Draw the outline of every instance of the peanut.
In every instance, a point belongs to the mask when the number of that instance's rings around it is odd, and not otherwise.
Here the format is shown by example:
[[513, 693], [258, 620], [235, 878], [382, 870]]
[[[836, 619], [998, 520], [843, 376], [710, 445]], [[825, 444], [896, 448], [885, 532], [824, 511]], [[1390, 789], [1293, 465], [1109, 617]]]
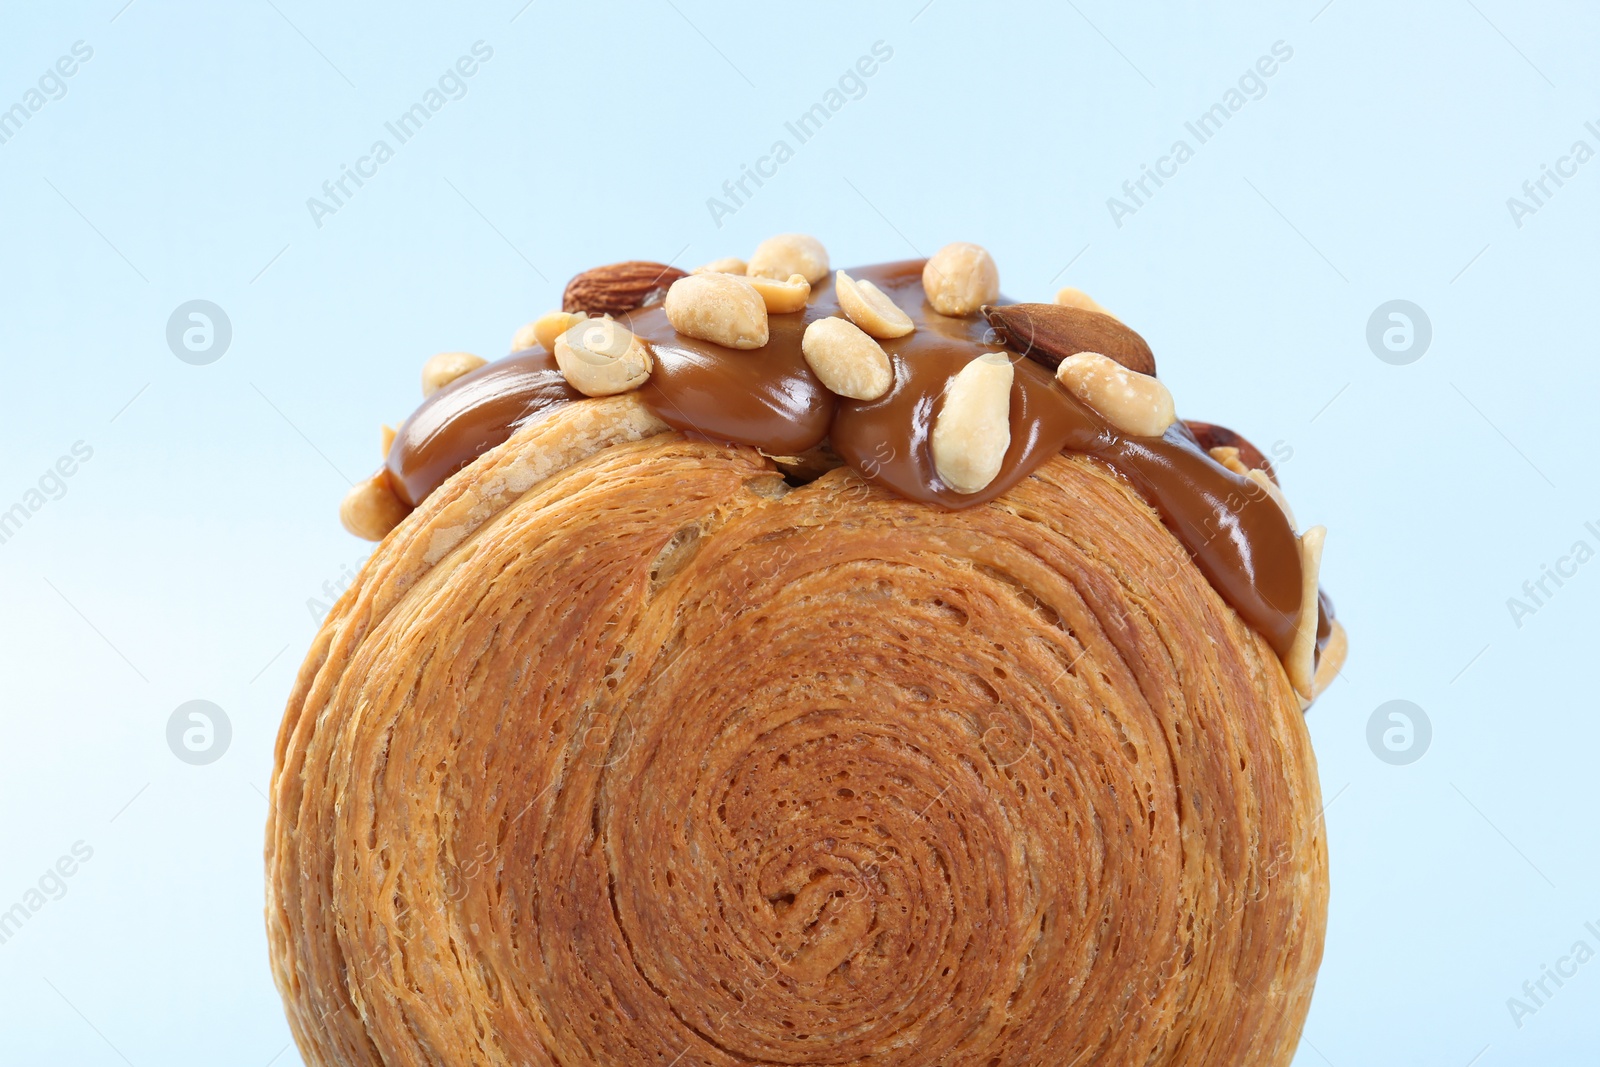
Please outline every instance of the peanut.
[[485, 365], [486, 360], [473, 354], [462, 352], [444, 352], [431, 357], [424, 365], [422, 372], [422, 391], [425, 398], [457, 379]]
[[725, 273], [743, 276], [747, 274], [747, 265], [745, 260], [735, 257], [724, 257], [715, 260], [693, 269], [691, 274], [712, 273]]
[[510, 347], [510, 352], [515, 353], [530, 349], [539, 343], [537, 330], [538, 322], [529, 322], [518, 329], [513, 336]]
[[835, 276], [835, 292], [841, 308], [851, 321], [872, 337], [883, 339], [905, 336], [914, 330], [914, 324], [910, 317], [869, 280], [854, 280], [840, 269]]
[[762, 296], [748, 279], [720, 273], [688, 275], [674, 282], [667, 294], [664, 309], [669, 322], [679, 333], [732, 348], [748, 350], [764, 346], [769, 339], [768, 313]]
[[377, 474], [354, 485], [343, 499], [340, 506], [340, 520], [346, 530], [354, 535], [369, 541], [381, 541], [410, 511], [394, 492], [385, 470], [380, 470]]
[[553, 355], [556, 339], [589, 316], [584, 312], [551, 311], [532, 324], [535, 338], [538, 344]]
[[1114, 360], [1098, 353], [1083, 352], [1067, 357], [1057, 368], [1056, 377], [1074, 396], [1101, 415], [1117, 429], [1132, 436], [1159, 436], [1177, 419], [1170, 391], [1157, 378], [1130, 370]]
[[958, 493], [976, 493], [990, 484], [998, 474], [1010, 444], [1010, 398], [1015, 371], [1005, 353], [986, 353], [967, 364], [948, 384], [931, 434], [931, 448], [938, 475]]
[[831, 317], [816, 320], [808, 325], [802, 339], [802, 354], [808, 365], [827, 388], [835, 394], [857, 400], [868, 401], [879, 399], [892, 385], [893, 375], [889, 358], [878, 343], [860, 328], [846, 319]]
[[924, 266], [922, 280], [928, 301], [939, 314], [960, 317], [974, 315], [983, 305], [993, 303], [999, 296], [999, 282], [997, 266], [988, 252], [979, 245], [963, 242], [956, 242], [943, 247], [930, 258]]
[[589, 397], [608, 396], [636, 389], [648, 379], [653, 369], [653, 358], [648, 346], [610, 317], [584, 320], [575, 324], [555, 340], [554, 356], [562, 375], [573, 388]]
[[746, 277], [746, 281], [754, 287], [761, 296], [769, 314], [791, 313], [802, 310], [808, 302], [811, 289], [810, 283], [800, 274], [793, 274], [785, 281], [761, 277]]
[[1069, 306], [1108, 315], [1112, 314], [1100, 303], [1080, 289], [1069, 286], [1060, 289], [1056, 295], [1055, 304]]
[[829, 274], [828, 252], [819, 240], [807, 234], [780, 234], [762, 242], [748, 260], [746, 275], [780, 279], [786, 279], [793, 274], [802, 274], [809, 284], [815, 285]]
[[1315, 646], [1319, 620], [1318, 579], [1326, 532], [1324, 526], [1314, 526], [1303, 533], [1299, 539], [1302, 571], [1302, 598], [1296, 632], [1283, 665], [1293, 686], [1302, 699], [1309, 700], [1315, 695]]

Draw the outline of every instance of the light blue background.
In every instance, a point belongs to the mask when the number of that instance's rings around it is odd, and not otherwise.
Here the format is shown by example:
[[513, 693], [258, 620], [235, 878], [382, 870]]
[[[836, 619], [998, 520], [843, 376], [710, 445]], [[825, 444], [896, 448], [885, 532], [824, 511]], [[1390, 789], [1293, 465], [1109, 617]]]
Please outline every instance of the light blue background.
[[[1083, 286], [1148, 337], [1183, 413], [1293, 448], [1281, 474], [1301, 519], [1330, 527], [1324, 580], [1353, 636], [1348, 670], [1312, 712], [1334, 877], [1327, 951], [1299, 1065], [1594, 1064], [1600, 1044], [1600, 960], [1587, 964], [1519, 1029], [1505, 1003], [1600, 921], [1595, 658], [1600, 562], [1590, 562], [1517, 628], [1505, 602], [1600, 521], [1592, 422], [1597, 390], [1594, 243], [1600, 212], [1600, 161], [1591, 162], [1518, 228], [1505, 202], [1600, 119], [1600, 12], [1576, 3], [1340, 0], [1268, 5], [967, 4], [954, 0], [720, 6], [703, 0], [564, 5], [552, 1], [409, 5], [109, 0], [5, 5], [0, 34], [0, 108], [15, 102], [79, 39], [94, 56], [0, 151], [0, 510], [18, 501], [80, 439], [94, 455], [0, 550], [0, 909], [11, 906], [79, 839], [95, 854], [0, 952], [0, 1059], [7, 1063], [287, 1065], [296, 1061], [264, 955], [260, 850], [273, 739], [291, 677], [316, 627], [307, 605], [368, 551], [336, 523], [338, 498], [378, 462], [377, 428], [414, 408], [421, 361], [440, 349], [502, 354], [517, 326], [556, 305], [565, 279], [590, 265], [633, 257], [699, 264], [789, 229], [818, 234], [839, 265], [910, 256], [962, 238], [991, 248], [1014, 299], [1046, 299], [1063, 283]], [[479, 39], [495, 53], [454, 99], [320, 230], [305, 205]], [[1294, 56], [1143, 208], [1116, 227], [1105, 203], [1281, 39]], [[880, 39], [894, 57], [720, 229], [705, 204]], [[1411, 366], [1380, 363], [1363, 338], [1369, 313], [1391, 297], [1416, 301], [1433, 321], [1433, 346]], [[163, 338], [169, 313], [193, 297], [216, 301], [233, 321], [232, 347], [209, 367], [180, 363]], [[172, 709], [195, 697], [221, 704], [234, 726], [230, 749], [209, 767], [180, 763], [164, 740]], [[1395, 697], [1417, 701], [1433, 721], [1433, 746], [1409, 767], [1381, 763], [1365, 741], [1368, 716]]]

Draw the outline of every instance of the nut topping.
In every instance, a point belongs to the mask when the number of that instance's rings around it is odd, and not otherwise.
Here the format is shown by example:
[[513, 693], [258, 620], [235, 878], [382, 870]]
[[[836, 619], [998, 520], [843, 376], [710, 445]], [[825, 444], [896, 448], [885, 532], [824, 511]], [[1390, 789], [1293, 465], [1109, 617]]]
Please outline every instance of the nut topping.
[[588, 317], [585, 312], [575, 312], [553, 311], [546, 314], [532, 324], [534, 340], [548, 352], [553, 354], [556, 339], [575, 325]]
[[748, 279], [724, 274], [708, 273], [686, 276], [673, 283], [667, 294], [664, 309], [668, 321], [679, 333], [732, 348], [748, 350], [764, 346], [770, 338], [765, 300]]
[[976, 493], [988, 486], [999, 473], [1010, 442], [1010, 398], [1015, 371], [1005, 353], [987, 353], [970, 362], [949, 381], [931, 436], [931, 448], [937, 474], [957, 492]]
[[893, 381], [892, 365], [882, 347], [858, 326], [842, 318], [829, 317], [816, 320], [808, 325], [802, 339], [802, 354], [807, 364], [828, 389], [838, 395], [862, 401], [877, 400], [888, 391]]
[[946, 316], [965, 317], [976, 313], [984, 305], [992, 303], [999, 295], [998, 269], [991, 255], [981, 246], [965, 242], [956, 242], [943, 247], [928, 260], [923, 269], [922, 282], [929, 302], [937, 312]]
[[828, 276], [829, 268], [828, 254], [823, 244], [814, 237], [802, 234], [780, 234], [762, 242], [749, 259], [746, 271], [747, 275], [783, 280], [794, 274], [803, 275], [809, 284], [815, 285]]
[[811, 285], [801, 274], [793, 274], [785, 282], [763, 277], [748, 277], [744, 279], [755, 288], [762, 298], [769, 314], [784, 314], [802, 310], [809, 300]]
[[1315, 690], [1315, 664], [1316, 642], [1319, 620], [1318, 579], [1326, 531], [1321, 525], [1309, 528], [1299, 539], [1302, 574], [1302, 600], [1294, 638], [1284, 664], [1289, 680], [1302, 699], [1311, 700]]
[[852, 322], [872, 337], [886, 339], [904, 336], [912, 332], [915, 327], [911, 318], [874, 284], [867, 280], [857, 281], [840, 269], [835, 276], [835, 293], [841, 308]]
[[569, 312], [584, 311], [591, 315], [620, 314], [661, 300], [667, 289], [677, 280], [686, 276], [684, 271], [668, 265], [645, 261], [628, 261], [594, 268], [576, 275], [568, 284], [562, 298], [562, 309]]
[[520, 352], [531, 348], [536, 344], [540, 343], [537, 334], [537, 322], [530, 322], [520, 327], [514, 334], [509, 348], [512, 353]]
[[381, 541], [410, 511], [394, 492], [386, 471], [380, 470], [377, 474], [354, 485], [343, 499], [340, 506], [340, 519], [346, 530], [356, 536], [369, 541]]
[[636, 389], [648, 379], [653, 368], [653, 359], [647, 345], [613, 319], [584, 319], [556, 338], [554, 349], [555, 360], [564, 378], [573, 388], [590, 397], [608, 396]]
[[1074, 396], [1101, 415], [1116, 428], [1131, 436], [1159, 437], [1176, 419], [1172, 396], [1163, 383], [1154, 377], [1138, 373], [1099, 353], [1081, 352], [1065, 358], [1057, 368], [1057, 378]]
[[1053, 369], [1064, 359], [1079, 352], [1099, 352], [1139, 374], [1156, 374], [1155, 360], [1148, 345], [1141, 336], [1110, 315], [1077, 307], [1058, 304], [1029, 303], [985, 308], [984, 312], [1009, 348]]
[[453, 381], [485, 365], [486, 360], [471, 353], [459, 352], [447, 352], [434, 355], [424, 365], [421, 377], [423, 397], [428, 397]]
[[1262, 470], [1276, 482], [1276, 473], [1271, 463], [1258, 448], [1238, 433], [1220, 425], [1194, 420], [1183, 420], [1202, 448], [1210, 452], [1221, 447], [1230, 447], [1236, 449], [1241, 463], [1248, 469]]
[[1286, 496], [1265, 470], [1254, 468], [1250, 468], [1242, 461], [1240, 448], [1232, 446], [1219, 446], [1208, 449], [1208, 454], [1221, 465], [1236, 474], [1250, 479], [1260, 485], [1277, 504], [1285, 516], [1291, 529], [1297, 528], [1297, 523]]
[[694, 274], [711, 273], [727, 273], [741, 276], [747, 274], [747, 265], [745, 260], [735, 257], [723, 257], [702, 265], [693, 269], [690, 273]]
[[1055, 300], [1056, 305], [1073, 307], [1083, 310], [1111, 316], [1111, 312], [1082, 290], [1075, 287], [1068, 286], [1062, 288], [1057, 292]]

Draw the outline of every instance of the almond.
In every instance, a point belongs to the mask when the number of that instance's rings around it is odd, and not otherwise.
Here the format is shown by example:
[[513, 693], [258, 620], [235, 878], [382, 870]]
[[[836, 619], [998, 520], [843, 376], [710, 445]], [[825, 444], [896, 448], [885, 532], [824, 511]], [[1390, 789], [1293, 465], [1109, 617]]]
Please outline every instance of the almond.
[[1097, 352], [1138, 373], [1156, 375], [1154, 357], [1148, 345], [1140, 335], [1110, 315], [1074, 306], [1030, 303], [1001, 306], [986, 306], [982, 309], [992, 326], [1002, 334], [1003, 342], [1014, 351], [1053, 369], [1064, 359], [1081, 352]]
[[650, 304], [660, 302], [673, 282], [687, 275], [685, 271], [663, 264], [645, 261], [628, 261], [594, 268], [577, 275], [569, 282], [563, 294], [562, 309], [567, 312], [582, 311], [591, 315], [620, 314]]
[[1273, 481], [1278, 482], [1274, 468], [1257, 447], [1240, 435], [1226, 427], [1197, 420], [1184, 420], [1185, 425], [1202, 448], [1208, 452], [1217, 448], [1237, 448], [1239, 461], [1248, 469], [1264, 471]]

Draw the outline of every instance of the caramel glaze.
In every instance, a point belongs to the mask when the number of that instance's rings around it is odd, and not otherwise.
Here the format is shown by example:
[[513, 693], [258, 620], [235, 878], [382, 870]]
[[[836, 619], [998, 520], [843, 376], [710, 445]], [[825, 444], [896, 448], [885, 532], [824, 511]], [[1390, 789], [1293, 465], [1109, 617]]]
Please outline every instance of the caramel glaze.
[[[1126, 436], [1070, 395], [1044, 366], [1013, 354], [1016, 374], [1010, 413], [1012, 440], [999, 475], [980, 493], [959, 494], [938, 478], [931, 452], [931, 433], [944, 388], [954, 373], [984, 352], [1006, 351], [986, 319], [944, 317], [926, 303], [921, 284], [922, 259], [848, 270], [855, 279], [872, 281], [911, 316], [917, 327], [909, 336], [880, 342], [894, 367], [894, 384], [883, 398], [868, 402], [837, 398], [824, 388], [802, 359], [801, 338], [809, 321], [840, 314], [831, 277], [814, 288], [807, 309], [769, 317], [770, 343], [756, 351], [738, 351], [677, 334], [659, 303], [620, 315], [617, 319], [652, 346], [657, 366], [639, 396], [661, 419], [678, 430], [755, 447], [772, 456], [794, 456], [827, 442], [842, 459], [867, 478], [908, 499], [956, 509], [992, 500], [1062, 449], [1094, 456], [1118, 471], [1151, 503], [1213, 586], [1281, 656], [1287, 656], [1299, 617], [1302, 579], [1298, 541], [1282, 511], [1260, 486], [1214, 462], [1180, 420], [1160, 438]], [[413, 507], [456, 471], [533, 419], [581, 395], [566, 385], [550, 354], [536, 347], [485, 366], [438, 391], [400, 429], [386, 462], [397, 495]], [[1318, 653], [1331, 632], [1332, 603], [1320, 597]]]

